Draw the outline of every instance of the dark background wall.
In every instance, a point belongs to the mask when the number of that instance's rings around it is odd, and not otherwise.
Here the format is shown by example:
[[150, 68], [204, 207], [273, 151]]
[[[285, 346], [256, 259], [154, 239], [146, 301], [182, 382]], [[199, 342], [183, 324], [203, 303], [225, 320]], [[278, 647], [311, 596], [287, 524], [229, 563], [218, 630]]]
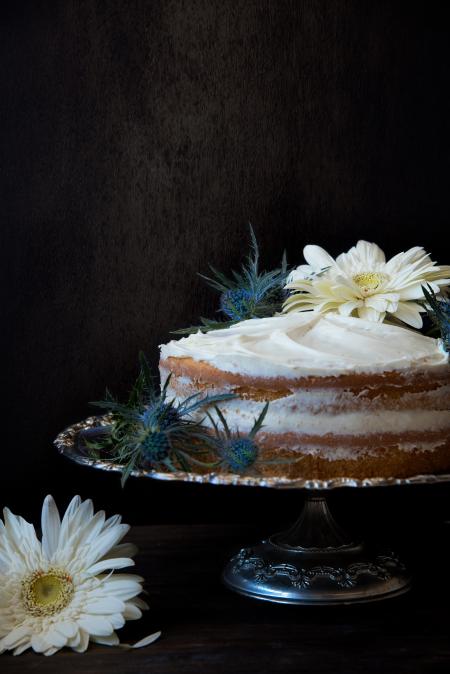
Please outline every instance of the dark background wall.
[[[448, 225], [448, 129], [449, 41], [446, 3], [343, 0], [179, 0], [22, 2], [1, 3], [1, 166], [3, 357], [4, 393], [0, 501], [31, 517], [44, 494], [51, 491], [64, 505], [73, 493], [94, 497], [97, 506], [121, 512], [132, 522], [204, 520], [290, 519], [297, 511], [301, 495], [130, 480], [122, 493], [118, 478], [67, 464], [52, 448], [52, 439], [63, 427], [90, 414], [89, 401], [102, 397], [106, 385], [123, 395], [135, 376], [138, 351], [143, 348], [156, 366], [159, 344], [169, 339], [169, 331], [215, 312], [215, 296], [195, 274], [207, 270], [208, 261], [223, 269], [238, 265], [247, 247], [247, 221], [254, 223], [267, 267], [277, 263], [285, 246], [292, 263], [300, 263], [302, 246], [313, 241], [337, 254], [361, 238], [377, 241], [390, 254], [420, 243], [444, 263], [450, 260], [442, 241]], [[384, 503], [406, 517], [419, 501], [435, 513], [447, 504], [448, 489], [381, 490], [336, 497], [342, 507], [373, 512]]]

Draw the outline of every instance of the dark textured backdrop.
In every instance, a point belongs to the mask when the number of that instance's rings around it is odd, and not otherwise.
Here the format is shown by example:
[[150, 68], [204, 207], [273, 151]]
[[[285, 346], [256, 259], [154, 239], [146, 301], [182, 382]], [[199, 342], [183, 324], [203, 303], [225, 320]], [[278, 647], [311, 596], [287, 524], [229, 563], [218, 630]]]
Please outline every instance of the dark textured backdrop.
[[[303, 244], [317, 241], [335, 254], [349, 247], [359, 236], [378, 241], [390, 254], [421, 243], [443, 262], [442, 233], [448, 226], [448, 130], [449, 42], [446, 3], [343, 0], [180, 0], [23, 2], [1, 3], [1, 162], [3, 358], [4, 390], [10, 406], [3, 415], [0, 501], [29, 515], [48, 490], [65, 503], [73, 492], [95, 497], [97, 505], [120, 510], [132, 521], [230, 519], [291, 515], [298, 495], [132, 481], [122, 493], [116, 476], [99, 474], [65, 463], [50, 444], [60, 428], [89, 414], [88, 401], [102, 397], [106, 385], [123, 394], [135, 375], [138, 350], [144, 348], [155, 365], [158, 344], [168, 339], [169, 331], [213, 313], [215, 297], [195, 275], [211, 262], [222, 269], [238, 264], [247, 246], [247, 221], [254, 223], [267, 265], [275, 264], [286, 246], [292, 262], [300, 262]], [[447, 501], [448, 490], [387, 491], [357, 496], [359, 505], [393, 501], [403, 514], [425, 494], [432, 509]], [[357, 495], [350, 494], [347, 499], [352, 509]]]

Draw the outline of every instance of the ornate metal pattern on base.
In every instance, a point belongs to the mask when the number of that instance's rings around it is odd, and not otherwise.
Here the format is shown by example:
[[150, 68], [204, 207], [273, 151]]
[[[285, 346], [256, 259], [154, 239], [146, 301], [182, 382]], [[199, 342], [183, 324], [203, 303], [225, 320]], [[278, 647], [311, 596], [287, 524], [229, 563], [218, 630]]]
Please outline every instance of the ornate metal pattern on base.
[[230, 561], [223, 572], [223, 581], [232, 590], [254, 598], [280, 603], [325, 605], [373, 601], [395, 596], [407, 591], [410, 585], [410, 577], [404, 566], [393, 552], [371, 555], [362, 544], [353, 543], [333, 520], [324, 497], [311, 495], [307, 499], [303, 512], [299, 520], [290, 530], [276, 535], [250, 548], [242, 548]]
[[[244, 476], [223, 472], [162, 472], [140, 469], [132, 473], [138, 477], [212, 484], [270, 487], [274, 488], [307, 489], [307, 499], [303, 513], [293, 527], [253, 546], [244, 548], [234, 555], [223, 572], [223, 581], [230, 589], [247, 596], [268, 601], [291, 604], [322, 605], [368, 602], [397, 596], [407, 591], [411, 580], [407, 570], [393, 552], [381, 553], [351, 539], [336, 523], [330, 513], [324, 496], [325, 490], [341, 487], [365, 487], [450, 482], [450, 474], [436, 475], [419, 475], [406, 478], [391, 477], [359, 479], [342, 477], [325, 480], [289, 479], [277, 477]], [[108, 417], [93, 417], [65, 429], [54, 441], [61, 454], [78, 463], [103, 470], [122, 471], [121, 466], [105, 459], [93, 458], [86, 450], [83, 442], [79, 442], [80, 435], [100, 432], [108, 423]]]

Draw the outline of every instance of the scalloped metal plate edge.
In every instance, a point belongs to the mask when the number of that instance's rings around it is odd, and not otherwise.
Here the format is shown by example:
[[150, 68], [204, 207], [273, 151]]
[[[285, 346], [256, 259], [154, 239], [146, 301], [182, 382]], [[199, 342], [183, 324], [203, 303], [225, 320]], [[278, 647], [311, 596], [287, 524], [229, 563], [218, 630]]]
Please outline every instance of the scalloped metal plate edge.
[[[415, 484], [432, 484], [450, 481], [450, 474], [418, 475], [406, 478], [385, 477], [360, 479], [343, 477], [327, 479], [291, 479], [275, 477], [254, 477], [222, 472], [199, 473], [178, 471], [173, 473], [140, 469], [132, 472], [132, 476], [152, 478], [159, 480], [188, 482], [200, 484], [209, 484], [286, 489], [303, 489], [326, 490], [344, 487], [373, 487], [396, 486]], [[107, 416], [93, 416], [68, 427], [57, 435], [54, 441], [54, 445], [62, 455], [79, 464], [98, 469], [115, 472], [122, 472], [122, 466], [105, 460], [90, 458], [78, 451], [75, 442], [75, 438], [80, 431], [91, 428], [108, 424]]]

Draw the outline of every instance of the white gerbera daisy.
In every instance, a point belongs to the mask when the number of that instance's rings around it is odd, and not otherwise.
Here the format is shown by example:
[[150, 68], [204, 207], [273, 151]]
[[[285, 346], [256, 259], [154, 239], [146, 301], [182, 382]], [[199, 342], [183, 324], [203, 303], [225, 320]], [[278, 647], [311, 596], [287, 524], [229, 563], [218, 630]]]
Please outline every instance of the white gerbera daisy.
[[[122, 627], [126, 620], [141, 618], [141, 610], [148, 608], [145, 602], [137, 596], [142, 592], [142, 577], [129, 574], [113, 574], [112, 571], [133, 565], [132, 555], [137, 552], [134, 544], [118, 544], [130, 527], [121, 523], [121, 517], [117, 515], [106, 520], [103, 510], [94, 514], [92, 500], [82, 502], [79, 496], [73, 497], [61, 522], [55, 502], [51, 496], [46, 496], [42, 511], [42, 543], [38, 540], [33, 525], [4, 508], [4, 524], [0, 519], [0, 653], [13, 649], [16, 655], [31, 647], [35, 651], [49, 656], [66, 645], [79, 653], [85, 651], [90, 640], [103, 644], [118, 645], [119, 640], [115, 630]], [[157, 638], [159, 633], [147, 638], [146, 644]]]
[[323, 249], [314, 245], [304, 247], [304, 256], [308, 264], [299, 266], [290, 275], [286, 288], [293, 292], [285, 302], [283, 310], [287, 312], [296, 311], [337, 312], [345, 316], [353, 315], [371, 321], [383, 321], [387, 315], [395, 318], [415, 328], [423, 327], [421, 315], [425, 310], [424, 305], [417, 303], [425, 301], [422, 286], [428, 283], [437, 294], [450, 284], [450, 266], [436, 266], [422, 247], [415, 247], [386, 261], [385, 254], [376, 244], [359, 241], [353, 248], [334, 259]]

